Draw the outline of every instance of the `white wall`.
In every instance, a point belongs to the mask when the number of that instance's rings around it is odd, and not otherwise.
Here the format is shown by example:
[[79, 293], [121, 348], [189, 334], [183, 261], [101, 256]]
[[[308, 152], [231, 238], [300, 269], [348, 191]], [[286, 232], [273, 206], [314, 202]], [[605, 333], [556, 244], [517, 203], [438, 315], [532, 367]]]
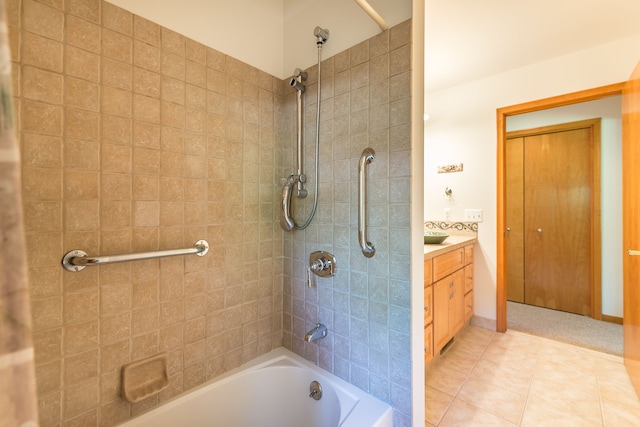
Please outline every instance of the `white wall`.
[[[496, 149], [497, 142], [496, 109], [521, 103], [619, 82], [626, 80], [640, 57], [640, 35], [598, 46], [553, 59], [442, 90], [426, 93], [425, 112], [431, 116], [425, 124], [425, 219], [440, 219], [445, 207], [451, 207], [453, 219], [461, 219], [465, 208], [483, 208], [485, 221], [479, 225], [477, 256], [475, 267], [476, 279], [474, 293], [476, 314], [487, 319], [496, 319]], [[437, 164], [464, 163], [464, 173], [436, 174]], [[452, 206], [442, 194], [446, 185], [453, 189], [454, 200]]]
[[514, 131], [601, 117], [601, 226], [602, 258], [602, 314], [623, 318], [622, 240], [622, 157], [621, 96], [615, 96], [599, 100], [507, 117], [507, 131]]
[[283, 36], [284, 32], [283, 19], [283, 0], [115, 0], [109, 0], [109, 2], [231, 56], [256, 67], [277, 77], [283, 78]]
[[[328, 41], [323, 47], [323, 58], [332, 56], [381, 32], [380, 28], [364, 11], [354, 0], [284, 0], [284, 64], [283, 77], [292, 75], [295, 68], [307, 68], [317, 63], [317, 51], [313, 34], [314, 27], [318, 26], [330, 30], [330, 37]], [[384, 18], [390, 27], [407, 20], [412, 16], [412, 0], [368, 0], [369, 4]]]
[[[317, 60], [317, 52], [313, 30], [317, 26], [329, 29], [331, 34], [329, 41], [323, 48], [323, 58], [330, 57], [381, 32], [376, 23], [352, 0], [164, 0], [108, 0], [113, 4], [146, 18], [280, 78], [290, 76], [295, 68], [306, 68], [315, 64]], [[371, 0], [371, 4], [391, 27], [412, 17], [412, 0]]]

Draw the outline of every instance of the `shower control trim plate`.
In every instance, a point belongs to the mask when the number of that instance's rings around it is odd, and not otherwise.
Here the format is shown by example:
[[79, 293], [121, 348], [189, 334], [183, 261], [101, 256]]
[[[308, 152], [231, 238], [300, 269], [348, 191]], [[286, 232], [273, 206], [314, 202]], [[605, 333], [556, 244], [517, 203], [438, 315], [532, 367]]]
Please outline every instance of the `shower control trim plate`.
[[310, 268], [312, 272], [321, 277], [326, 277], [335, 276], [337, 270], [337, 266], [335, 257], [330, 253], [323, 251], [317, 251], [310, 254], [309, 261]]
[[318, 276], [325, 277], [335, 276], [337, 271], [337, 265], [335, 257], [330, 253], [323, 251], [317, 251], [310, 254], [309, 259], [309, 265], [307, 269], [307, 285], [311, 288], [311, 274], [312, 272]]

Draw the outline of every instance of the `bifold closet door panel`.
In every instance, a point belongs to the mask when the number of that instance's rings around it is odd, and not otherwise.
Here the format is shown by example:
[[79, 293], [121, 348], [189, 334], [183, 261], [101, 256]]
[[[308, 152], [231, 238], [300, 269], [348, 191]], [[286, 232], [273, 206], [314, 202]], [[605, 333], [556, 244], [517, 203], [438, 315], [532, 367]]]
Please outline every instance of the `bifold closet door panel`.
[[524, 255], [525, 303], [534, 305], [587, 315], [591, 314], [591, 136], [591, 130], [587, 128], [524, 137]]
[[506, 224], [507, 228], [505, 232], [506, 262], [507, 300], [524, 303], [524, 214], [523, 210], [524, 202], [523, 171], [524, 163], [524, 137], [517, 137], [507, 139], [505, 160], [507, 165], [506, 172]]

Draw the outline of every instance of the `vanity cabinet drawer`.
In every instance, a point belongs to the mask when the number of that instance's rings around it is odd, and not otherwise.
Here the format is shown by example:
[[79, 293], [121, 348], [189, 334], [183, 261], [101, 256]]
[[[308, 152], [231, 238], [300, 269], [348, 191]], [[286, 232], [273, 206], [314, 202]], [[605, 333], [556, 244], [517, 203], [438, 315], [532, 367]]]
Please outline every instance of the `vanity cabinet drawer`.
[[433, 297], [432, 299], [433, 291], [433, 286], [425, 287], [424, 294], [424, 324], [426, 325], [431, 323], [433, 319]]
[[425, 341], [424, 346], [425, 344], [424, 350], [425, 364], [429, 362], [433, 359], [434, 354], [433, 347], [433, 328], [432, 324], [428, 324], [430, 325], [425, 325], [424, 330], [424, 337]]
[[429, 260], [424, 261], [424, 286], [428, 286], [432, 284], [432, 259], [427, 259]]
[[474, 295], [473, 290], [465, 295], [465, 302], [464, 300], [465, 308], [465, 323], [469, 321], [473, 315], [474, 311]]
[[464, 266], [464, 254], [465, 248], [460, 248], [434, 258], [433, 259], [433, 281], [435, 282], [460, 269]]
[[474, 252], [473, 245], [469, 245], [464, 247], [464, 264], [467, 265], [473, 263], [474, 259]]
[[471, 264], [464, 267], [464, 293], [466, 294], [470, 291], [472, 291], [474, 286], [474, 266], [475, 265]]

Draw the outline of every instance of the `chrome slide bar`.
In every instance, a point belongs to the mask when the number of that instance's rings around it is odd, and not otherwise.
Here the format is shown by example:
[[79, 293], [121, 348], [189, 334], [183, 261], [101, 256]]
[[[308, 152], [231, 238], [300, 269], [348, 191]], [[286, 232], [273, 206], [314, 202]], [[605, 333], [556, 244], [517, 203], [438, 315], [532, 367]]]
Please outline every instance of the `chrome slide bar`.
[[370, 163], [375, 159], [375, 151], [371, 148], [366, 148], [363, 151], [359, 161], [358, 170], [358, 201], [359, 205], [358, 224], [358, 240], [364, 256], [368, 258], [373, 257], [375, 253], [375, 247], [368, 241], [367, 234], [366, 195], [367, 190], [365, 166]]
[[130, 254], [112, 255], [89, 257], [86, 252], [79, 250], [73, 250], [68, 252], [62, 259], [62, 264], [65, 269], [72, 272], [78, 272], [89, 266], [131, 261], [151, 259], [174, 256], [194, 254], [198, 256], [203, 256], [209, 251], [209, 243], [205, 240], [198, 240], [192, 248], [163, 250]]

